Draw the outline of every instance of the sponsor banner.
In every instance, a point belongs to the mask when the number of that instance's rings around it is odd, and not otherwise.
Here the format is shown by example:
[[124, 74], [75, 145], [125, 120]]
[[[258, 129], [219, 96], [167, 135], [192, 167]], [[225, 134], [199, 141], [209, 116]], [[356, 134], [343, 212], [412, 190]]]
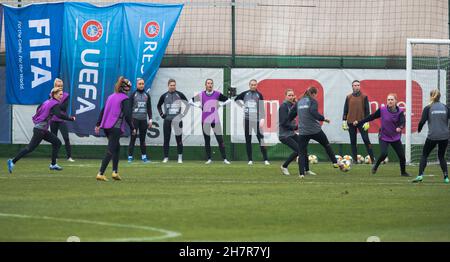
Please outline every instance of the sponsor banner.
[[120, 74], [119, 66], [120, 56], [120, 47], [122, 40], [122, 33], [123, 25], [122, 6], [118, 4], [105, 7], [99, 7], [86, 3], [78, 3], [66, 2], [65, 7], [61, 75], [64, 81], [64, 89], [70, 92], [69, 115], [76, 115], [77, 121], [69, 124], [69, 131], [84, 135], [94, 134], [94, 129], [97, 119], [107, 97], [114, 92], [114, 85]]
[[3, 5], [5, 17], [5, 41], [7, 70], [6, 85], [6, 92], [7, 102], [13, 104], [38, 104], [47, 99], [50, 91], [53, 87], [53, 80], [58, 77], [60, 65], [60, 55], [62, 39], [62, 34], [64, 7], [64, 3], [50, 3], [44, 4], [31, 5], [21, 8], [16, 8]]
[[143, 78], [146, 84], [145, 89], [149, 89], [156, 74], [166, 49], [167, 45], [174, 30], [178, 19], [184, 5], [170, 5], [135, 3], [123, 3], [123, 9], [124, 21], [121, 52], [120, 72], [132, 81], [133, 85], [133, 91], [135, 88], [136, 78]]
[[[148, 146], [159, 146], [163, 144], [163, 120], [159, 116], [156, 106], [161, 95], [167, 92], [168, 80], [173, 77], [177, 82], [177, 90], [182, 92], [189, 100], [196, 94], [204, 90], [204, 83], [207, 78], [212, 78], [214, 81], [214, 89], [223, 92], [223, 69], [189, 68], [161, 68], [158, 72], [154, 80], [149, 93], [151, 97], [153, 116], [153, 127], [147, 131], [146, 142]], [[13, 144], [28, 144], [32, 135], [33, 124], [31, 118], [34, 114], [37, 106], [13, 105]], [[201, 125], [201, 111], [199, 108], [191, 107], [183, 120], [183, 144], [187, 146], [204, 146], [204, 140]], [[92, 135], [86, 136], [79, 136], [73, 133], [69, 133], [71, 144], [86, 145], [106, 145], [108, 140], [104, 137], [97, 137]], [[121, 145], [126, 145], [130, 142], [128, 136], [120, 139]], [[176, 143], [173, 131], [170, 143], [174, 147]], [[219, 110], [219, 114], [222, 122], [226, 120], [222, 119], [223, 111], [222, 106]], [[211, 137], [211, 144], [215, 146], [217, 145], [215, 138]], [[135, 145], [140, 143], [138, 138]], [[59, 133], [60, 139], [62, 138]], [[90, 126], [85, 128], [91, 128]]]
[[[406, 92], [405, 70], [375, 70], [353, 69], [232, 69], [231, 86], [236, 87], [238, 93], [248, 89], [250, 79], [256, 79], [259, 83], [258, 89], [263, 95], [265, 100], [266, 118], [264, 130], [265, 142], [269, 144], [279, 143], [277, 132], [278, 128], [278, 108], [284, 99], [284, 91], [289, 88], [293, 89], [298, 99], [302, 96], [306, 88], [312, 85], [319, 89], [318, 101], [319, 105], [319, 112], [332, 121], [330, 124], [322, 123], [322, 128], [332, 143], [349, 143], [349, 134], [341, 129], [344, 103], [347, 95], [352, 93], [351, 82], [356, 79], [361, 81], [361, 90], [368, 96], [372, 113], [376, 111], [382, 104], [386, 104], [386, 98], [389, 93], [396, 93], [398, 97], [398, 106], [405, 109]], [[415, 70], [412, 88], [412, 144], [422, 144], [425, 140], [427, 133], [427, 127], [418, 135], [417, 128], [423, 107], [428, 103], [429, 92], [438, 86], [436, 70]], [[245, 143], [244, 131], [241, 123], [243, 118], [242, 109], [234, 105], [231, 109], [230, 133], [232, 143]], [[372, 143], [378, 143], [379, 119], [370, 123], [369, 135]], [[441, 93], [445, 94], [445, 81], [446, 72], [442, 70], [441, 75], [440, 87]], [[253, 142], [257, 143], [256, 135], [252, 137]], [[358, 134], [358, 144], [363, 142]], [[445, 96], [440, 100], [445, 103]]]

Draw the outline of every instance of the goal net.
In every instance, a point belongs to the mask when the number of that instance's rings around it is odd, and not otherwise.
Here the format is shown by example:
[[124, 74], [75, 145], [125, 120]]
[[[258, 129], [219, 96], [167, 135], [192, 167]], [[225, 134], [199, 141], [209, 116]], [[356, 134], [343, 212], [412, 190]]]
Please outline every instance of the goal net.
[[[438, 39], [407, 39], [407, 45], [406, 50], [407, 54], [406, 87], [406, 139], [405, 143], [406, 153], [406, 161], [410, 164], [419, 164], [422, 152], [428, 131], [427, 123], [419, 134], [418, 132], [418, 124], [420, 120], [423, 108], [429, 104], [430, 91], [434, 89], [439, 89], [441, 93], [441, 98], [440, 102], [446, 104], [449, 91], [448, 85], [449, 73], [449, 60], [450, 40]], [[437, 147], [428, 157], [428, 162], [437, 162]]]

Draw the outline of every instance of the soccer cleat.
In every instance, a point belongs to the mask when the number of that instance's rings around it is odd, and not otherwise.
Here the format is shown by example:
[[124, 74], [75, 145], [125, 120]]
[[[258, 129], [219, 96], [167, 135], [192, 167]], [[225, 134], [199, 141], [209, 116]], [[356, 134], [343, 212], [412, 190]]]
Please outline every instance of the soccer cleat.
[[248, 164], [249, 165], [253, 165], [253, 161], [249, 161]]
[[266, 165], [270, 165], [270, 162], [267, 160], [265, 160], [264, 163]]
[[178, 162], [179, 164], [183, 163], [182, 156], [183, 155], [179, 155], [178, 158]]
[[282, 166], [280, 168], [283, 175], [289, 176], [290, 174], [288, 168], [286, 168]]
[[228, 165], [232, 163], [230, 162], [226, 159], [225, 158], [223, 162], [225, 162], [223, 163]]
[[151, 163], [151, 159], [150, 161], [147, 157], [143, 158], [142, 159], [143, 163]]
[[167, 163], [169, 160], [167, 157], [163, 159], [162, 163]]
[[377, 170], [375, 167], [375, 165], [373, 165], [371, 169], [371, 174], [376, 174]]
[[420, 175], [418, 176], [413, 180], [410, 182], [415, 183], [422, 182], [423, 181], [423, 177]]
[[121, 180], [121, 178], [118, 173], [113, 171], [112, 176], [112, 178], [115, 180], [119, 180], [117, 181]]
[[449, 184], [449, 178], [447, 177], [444, 178], [444, 183]]
[[299, 174], [299, 178], [302, 179], [304, 179], [305, 176], [301, 174]]
[[211, 159], [207, 159], [209, 160], [204, 163], [208, 165], [211, 164], [212, 162], [212, 160]]
[[339, 168], [339, 164], [337, 163], [333, 163], [333, 167], [335, 168]]
[[50, 165], [49, 168], [51, 170], [53, 170], [60, 171], [64, 169], [57, 164], [53, 165]]
[[309, 170], [307, 171], [306, 172], [305, 174], [307, 175], [314, 176], [318, 175], [314, 172]]
[[14, 166], [13, 160], [11, 159], [10, 158], [7, 162], [7, 165], [9, 173], [12, 173]]
[[402, 173], [401, 176], [408, 177], [412, 176], [408, 173], [406, 172], [404, 173]]
[[132, 163], [133, 161], [133, 157], [132, 156], [128, 156], [128, 163]]
[[101, 175], [99, 172], [96, 177], [96, 180], [99, 181], [108, 181], [108, 180], [105, 175]]
[[69, 162], [75, 162], [75, 160], [70, 157], [66, 160]]

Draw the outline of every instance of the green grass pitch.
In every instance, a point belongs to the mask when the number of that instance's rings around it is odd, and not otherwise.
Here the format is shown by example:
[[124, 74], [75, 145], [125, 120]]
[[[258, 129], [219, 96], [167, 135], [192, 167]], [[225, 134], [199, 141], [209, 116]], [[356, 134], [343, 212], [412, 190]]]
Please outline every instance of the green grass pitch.
[[[6, 159], [2, 158], [0, 172], [0, 241], [65, 241], [70, 236], [77, 236], [83, 241], [286, 241], [365, 241], [370, 236], [377, 236], [383, 241], [450, 241], [450, 185], [444, 184], [440, 169], [437, 165], [430, 165], [421, 185], [410, 183], [417, 173], [417, 167], [411, 166], [406, 169], [414, 176], [410, 178], [400, 177], [398, 162], [380, 166], [377, 175], [370, 175], [370, 165], [355, 165], [345, 174], [327, 163], [313, 164], [311, 169], [319, 175], [298, 179], [296, 165], [290, 165], [291, 176], [282, 176], [280, 172], [280, 161], [273, 161], [271, 166], [264, 166], [260, 161], [249, 167], [245, 162], [234, 162], [229, 166], [216, 161], [208, 167], [199, 161], [186, 161], [183, 165], [172, 161], [166, 164], [159, 163], [144, 164], [139, 161], [129, 164], [122, 159], [119, 168], [123, 181], [96, 182], [95, 178], [101, 160], [78, 160], [73, 163], [60, 161], [63, 171], [48, 171], [49, 159], [24, 158], [16, 164], [13, 174], [7, 172]], [[106, 174], [111, 179], [111, 163]]]

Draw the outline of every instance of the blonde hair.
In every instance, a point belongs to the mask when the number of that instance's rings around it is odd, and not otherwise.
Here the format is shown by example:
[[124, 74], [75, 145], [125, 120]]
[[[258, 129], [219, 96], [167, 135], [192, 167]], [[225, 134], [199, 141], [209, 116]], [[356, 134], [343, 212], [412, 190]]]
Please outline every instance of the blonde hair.
[[53, 99], [54, 97], [58, 92], [62, 92], [62, 88], [58, 87], [55, 87], [51, 90], [50, 95]]
[[286, 95], [290, 92], [294, 92], [294, 90], [290, 88], [289, 88], [285, 90], [285, 95]]
[[[56, 88], [56, 84], [59, 82], [61, 82], [62, 86], [63, 85], [63, 81], [59, 78], [55, 78], [54, 83], [54, 88]], [[62, 90], [64, 88], [62, 87], [57, 87]]]
[[439, 90], [437, 89], [433, 89], [435, 90], [430, 91], [430, 104], [432, 104], [440, 101], [441, 94]]

